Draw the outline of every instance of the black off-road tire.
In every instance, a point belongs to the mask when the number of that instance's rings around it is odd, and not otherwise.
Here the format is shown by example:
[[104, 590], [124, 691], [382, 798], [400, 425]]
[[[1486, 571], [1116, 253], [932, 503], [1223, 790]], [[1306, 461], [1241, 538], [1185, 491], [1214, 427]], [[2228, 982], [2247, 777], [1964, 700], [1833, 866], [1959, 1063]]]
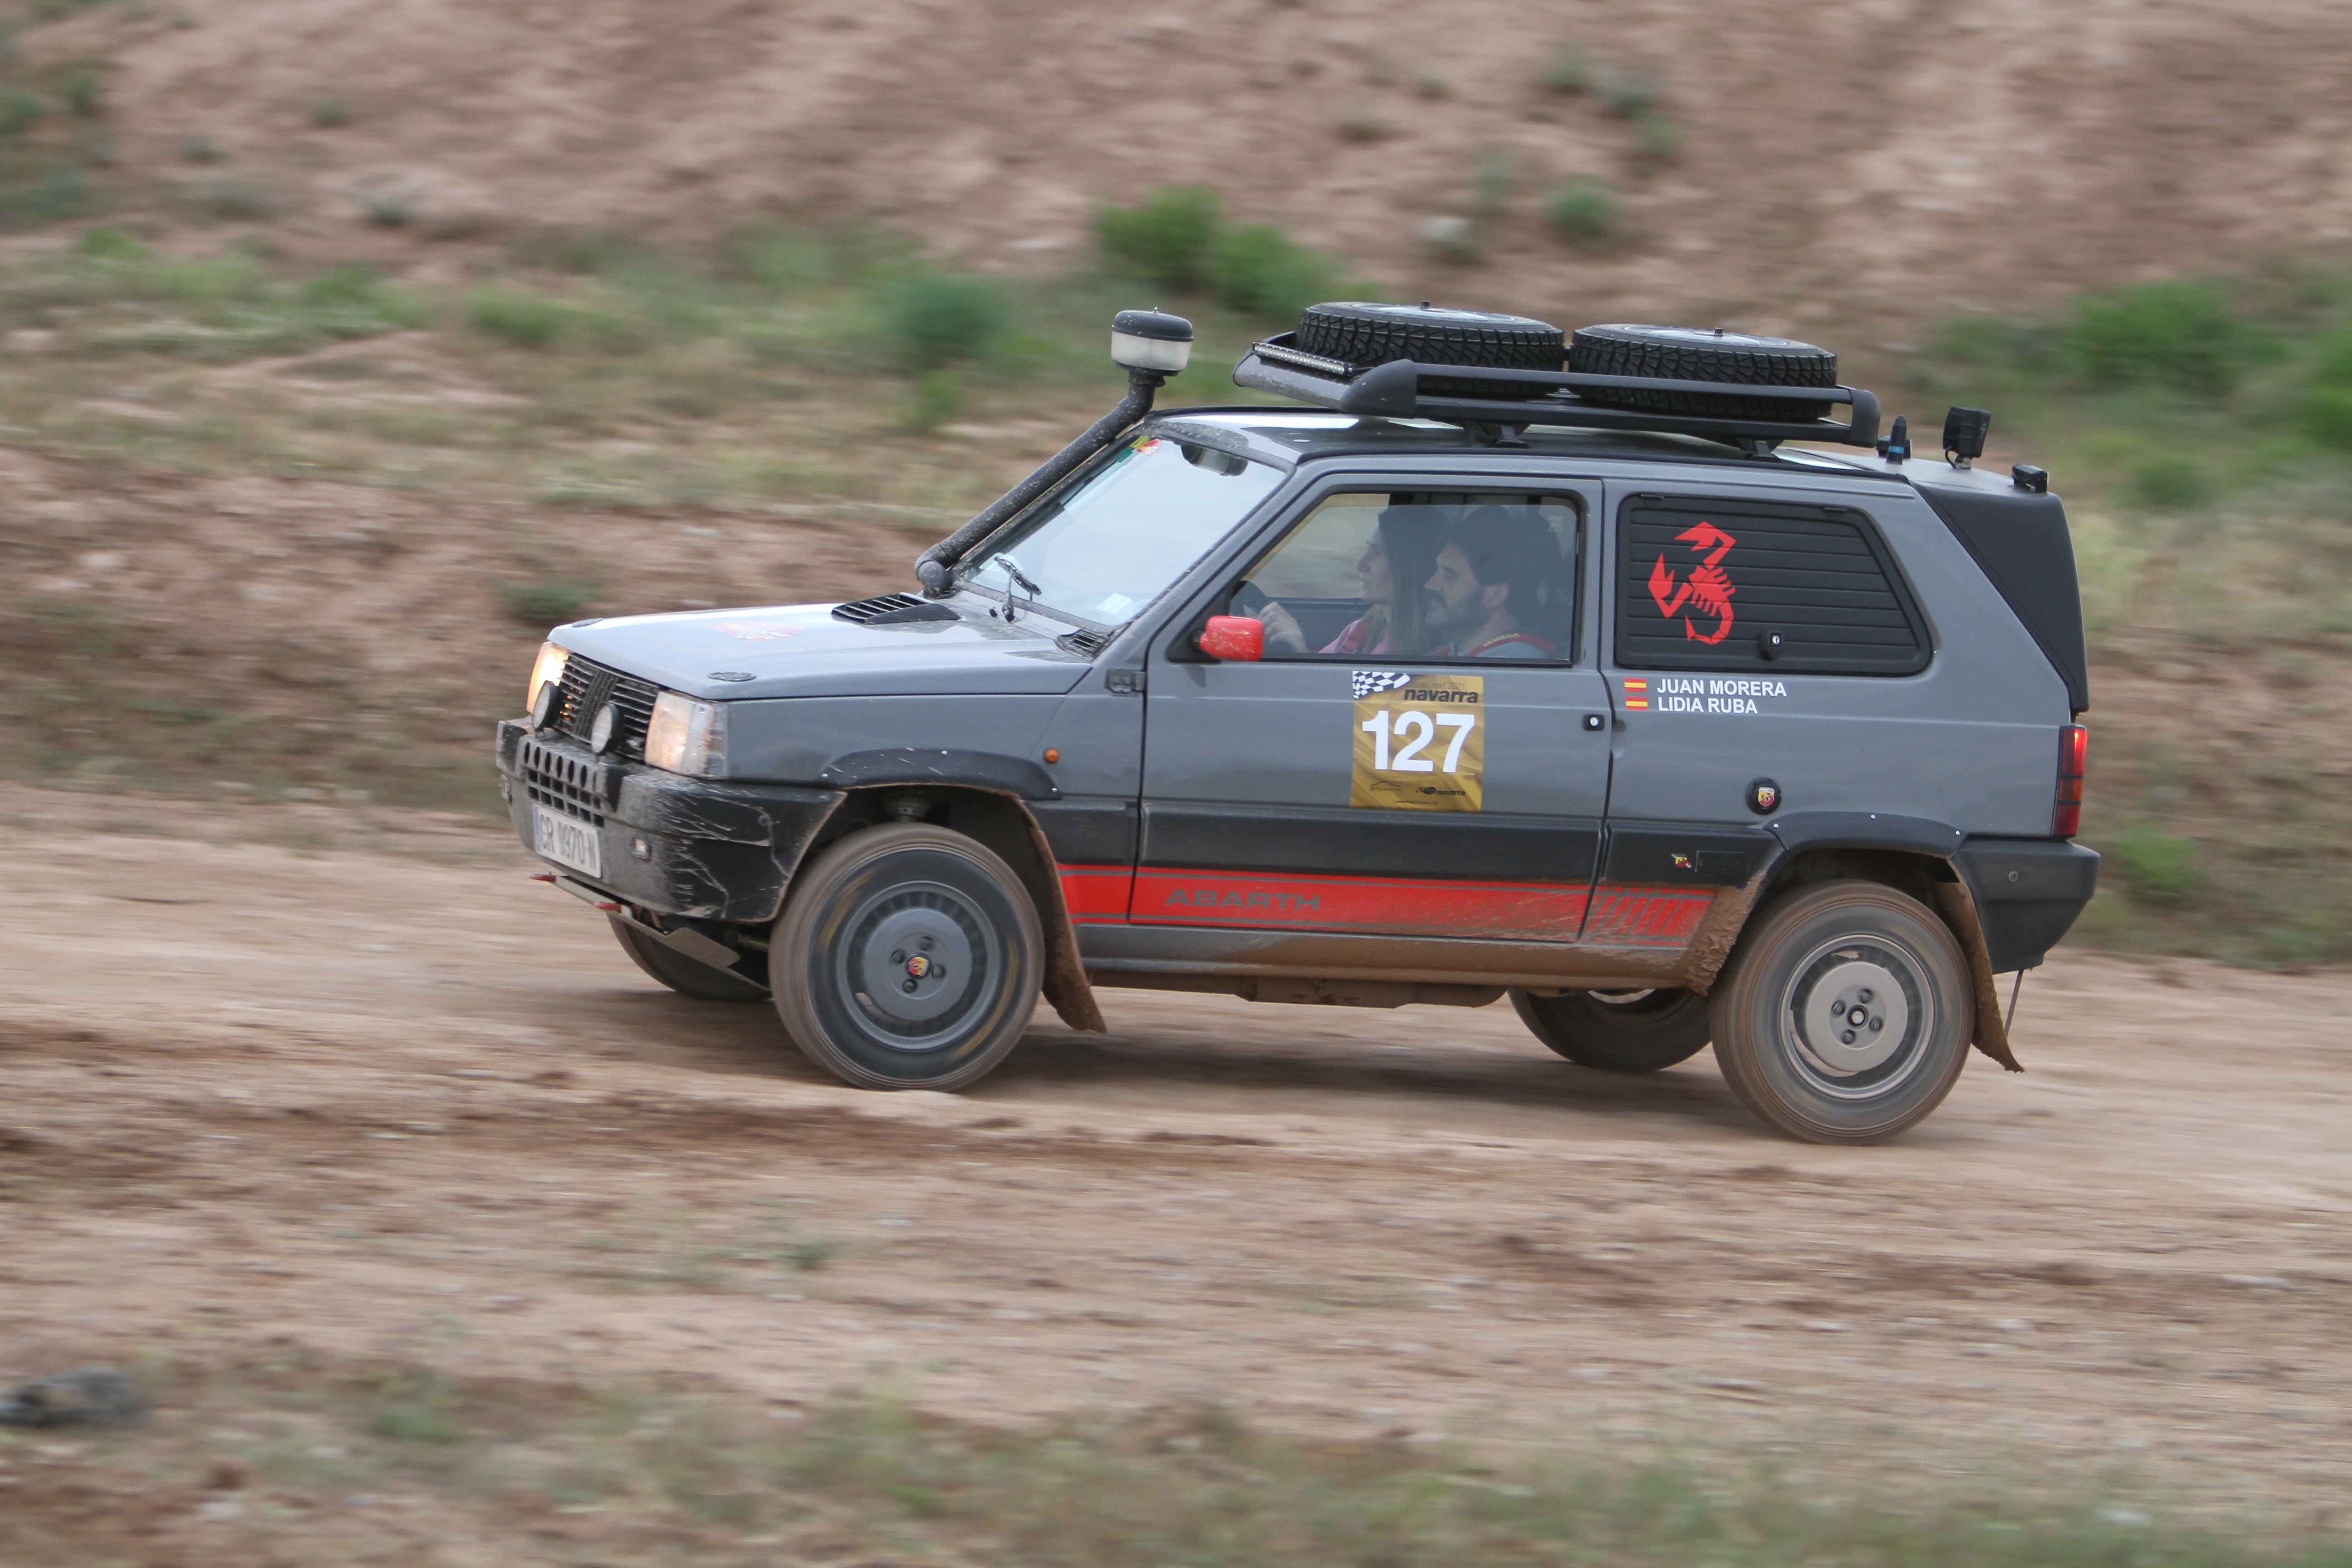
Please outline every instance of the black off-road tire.
[[614, 932], [625, 952], [640, 970], [671, 990], [698, 1000], [750, 1004], [768, 999], [768, 988], [745, 978], [689, 960], [617, 918], [609, 919]]
[[[1299, 350], [1365, 368], [1405, 359], [1423, 363], [1559, 372], [1565, 353], [1562, 330], [1541, 321], [1511, 315], [1434, 307], [1359, 302], [1334, 302], [1311, 306], [1302, 314], [1295, 339]], [[1453, 378], [1429, 378], [1423, 390], [1441, 395], [1511, 400], [1542, 396], [1551, 389], [1506, 382]]]
[[1974, 1028], [1974, 993], [1968, 960], [1951, 931], [1924, 903], [1874, 881], [1842, 880], [1815, 884], [1781, 897], [1754, 918], [1712, 994], [1716, 1057], [1732, 1090], [1761, 1121], [1795, 1138], [1817, 1143], [1860, 1144], [1889, 1138], [1925, 1119], [1945, 1099], [1965, 1066]]
[[854, 1087], [959, 1090], [985, 1075], [1009, 1053], [1029, 1021], [1041, 991], [1044, 943], [1039, 918], [1019, 876], [995, 853], [963, 835], [924, 825], [895, 825], [859, 831], [824, 849], [797, 875], [771, 945], [769, 981], [787, 1036], [815, 1062]]
[[[1805, 342], [1723, 331], [1617, 323], [1579, 329], [1570, 342], [1567, 367], [1573, 373], [1782, 386], [1837, 386], [1835, 353]], [[1615, 389], [1591, 389], [1578, 392], [1584, 401], [1602, 405], [1655, 413], [1803, 423], [1824, 416], [1832, 405], [1826, 402]]]
[[1672, 1067], [1695, 1056], [1709, 1043], [1711, 1029], [1707, 1000], [1686, 989], [1663, 988], [1628, 993], [1570, 993], [1547, 998], [1515, 990], [1510, 995], [1514, 1008], [1538, 1039], [1560, 1057], [1585, 1068], [1621, 1073], [1650, 1073]]

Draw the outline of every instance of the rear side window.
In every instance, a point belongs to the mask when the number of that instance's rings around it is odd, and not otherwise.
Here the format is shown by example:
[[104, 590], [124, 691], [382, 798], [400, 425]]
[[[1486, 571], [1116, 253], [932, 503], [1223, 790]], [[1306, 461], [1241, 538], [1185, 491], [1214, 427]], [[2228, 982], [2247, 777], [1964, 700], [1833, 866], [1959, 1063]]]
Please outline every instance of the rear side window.
[[1920, 615], [1874, 523], [1852, 509], [1641, 495], [1627, 503], [1620, 516], [1617, 661], [1623, 668], [1751, 672], [1905, 675], [1925, 668], [1930, 650]]

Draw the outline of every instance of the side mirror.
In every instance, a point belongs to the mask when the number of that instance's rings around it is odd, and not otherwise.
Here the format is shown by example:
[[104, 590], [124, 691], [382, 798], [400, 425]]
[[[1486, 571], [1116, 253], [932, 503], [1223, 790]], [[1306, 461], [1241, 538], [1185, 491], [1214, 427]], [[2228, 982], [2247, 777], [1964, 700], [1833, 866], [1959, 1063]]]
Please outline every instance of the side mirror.
[[1228, 616], [1213, 616], [1208, 618], [1204, 629], [1197, 639], [1200, 651], [1213, 658], [1228, 661], [1255, 662], [1263, 659], [1265, 629], [1262, 622], [1249, 617]]

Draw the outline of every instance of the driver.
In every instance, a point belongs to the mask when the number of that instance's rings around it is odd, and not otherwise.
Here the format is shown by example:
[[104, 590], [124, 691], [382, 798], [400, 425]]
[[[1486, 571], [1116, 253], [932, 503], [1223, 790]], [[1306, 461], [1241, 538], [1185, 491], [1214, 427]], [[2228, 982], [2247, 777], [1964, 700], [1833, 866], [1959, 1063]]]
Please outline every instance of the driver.
[[1556, 646], [1531, 628], [1539, 622], [1546, 586], [1553, 574], [1559, 553], [1552, 531], [1540, 518], [1527, 510], [1489, 504], [1476, 508], [1448, 531], [1425, 588], [1426, 623], [1433, 637], [1450, 639], [1431, 649], [1431, 657], [1549, 660], [1559, 657]]
[[[1318, 651], [1325, 655], [1417, 655], [1425, 652], [1432, 637], [1423, 626], [1424, 598], [1412, 585], [1423, 582], [1433, 569], [1443, 525], [1433, 508], [1392, 505], [1381, 510], [1372, 534], [1355, 564], [1360, 599], [1369, 608]], [[1265, 626], [1265, 646], [1270, 654], [1305, 655], [1308, 650], [1307, 639], [1290, 610], [1271, 600], [1251, 614]]]

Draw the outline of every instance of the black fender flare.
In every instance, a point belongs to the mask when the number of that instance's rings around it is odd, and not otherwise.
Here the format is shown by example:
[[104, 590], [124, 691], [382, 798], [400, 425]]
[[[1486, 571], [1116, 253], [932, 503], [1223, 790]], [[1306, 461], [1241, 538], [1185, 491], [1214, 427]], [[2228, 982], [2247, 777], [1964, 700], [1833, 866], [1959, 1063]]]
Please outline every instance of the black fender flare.
[[826, 763], [817, 782], [833, 788], [848, 789], [885, 785], [959, 785], [1025, 799], [1059, 799], [1061, 791], [1040, 763], [1025, 758], [974, 751], [931, 748], [893, 748], [845, 753]]
[[[997, 852], [1020, 877], [1036, 909], [1045, 943], [1043, 994], [1066, 1026], [1080, 1032], [1108, 1032], [1085, 969], [1052, 847], [1028, 801], [1059, 796], [1041, 767], [1020, 759], [980, 753], [911, 749], [904, 751], [855, 753], [842, 761], [860, 763], [856, 770], [830, 765], [823, 776], [830, 783], [850, 773], [861, 777], [856, 785], [845, 785], [839, 812], [851, 809], [858, 798], [908, 786], [930, 786], [948, 797], [952, 819], [954, 797], [980, 797], [989, 805], [971, 821], [949, 823]], [[1018, 788], [1021, 768], [1032, 771], [1052, 794]], [[976, 758], [994, 767], [956, 767], [940, 760]], [[912, 767], [900, 760], [909, 757], [920, 760]]]
[[2010, 1071], [2023, 1071], [2011, 1048], [1995, 981], [1991, 952], [1978, 900], [1958, 858], [1969, 836], [1961, 829], [1936, 820], [1884, 813], [1792, 813], [1764, 824], [1782, 848], [1750, 886], [1749, 910], [1779, 871], [1797, 856], [1810, 852], [1843, 850], [1900, 855], [1942, 861], [1950, 868], [1949, 876], [1932, 882], [1938, 912], [1965, 952], [1970, 972], [1975, 1013], [1974, 1047]]

